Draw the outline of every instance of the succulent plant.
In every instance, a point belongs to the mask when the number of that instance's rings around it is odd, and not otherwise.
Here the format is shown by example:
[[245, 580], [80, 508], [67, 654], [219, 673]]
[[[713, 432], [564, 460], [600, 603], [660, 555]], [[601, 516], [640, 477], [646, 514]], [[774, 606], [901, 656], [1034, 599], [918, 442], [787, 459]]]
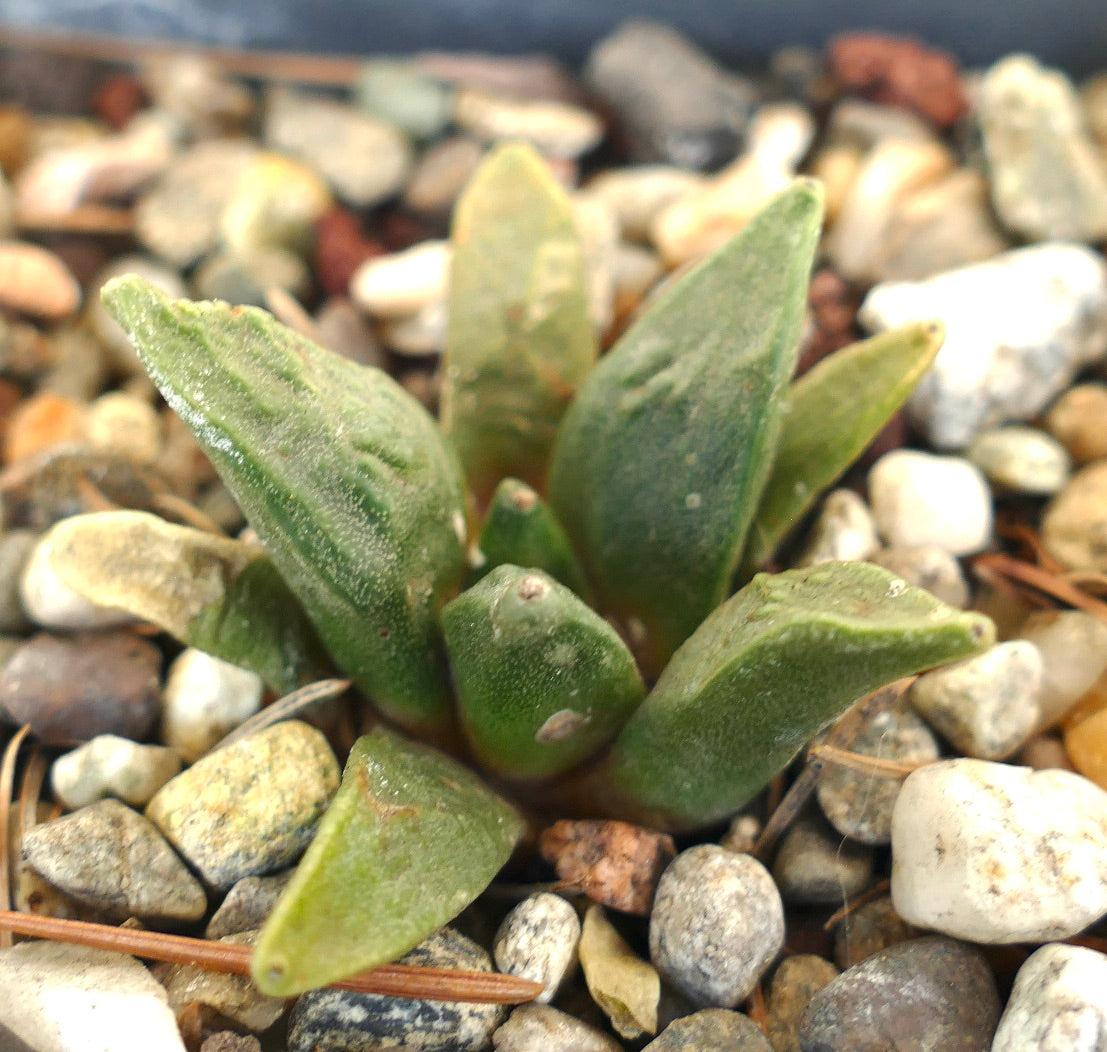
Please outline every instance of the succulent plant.
[[[254, 952], [254, 977], [265, 992], [284, 997], [396, 958], [478, 896], [508, 858], [524, 828], [519, 807], [507, 801], [517, 783], [531, 801], [547, 787], [564, 806], [687, 831], [735, 813], [855, 699], [893, 679], [981, 651], [994, 635], [987, 618], [950, 608], [874, 565], [837, 563], [773, 574], [757, 573], [827, 485], [842, 473], [907, 396], [942, 343], [938, 325], [918, 325], [842, 350], [797, 382], [792, 379], [822, 215], [820, 187], [801, 180], [768, 204], [736, 238], [686, 273], [670, 278], [611, 350], [598, 359], [583, 258], [567, 198], [529, 147], [508, 144], [490, 153], [457, 206], [440, 423], [385, 374], [337, 357], [255, 309], [172, 300], [134, 276], [109, 282], [102, 294], [168, 402], [196, 433], [265, 549], [195, 538], [131, 512], [127, 528], [163, 537], [189, 566], [215, 567], [210, 601], [201, 609], [151, 601], [148, 588], [115, 585], [109, 599], [226, 658], [259, 669], [279, 689], [318, 675], [320, 645], [386, 722], [356, 742], [341, 787]], [[55, 566], [71, 587], [95, 597], [106, 585], [86, 578], [81, 546], [112, 531], [91, 515], [67, 525]], [[248, 625], [253, 603], [263, 630], [218, 632], [219, 624]], [[251, 566], [264, 589], [235, 587]], [[494, 791], [473, 766], [494, 776]]]

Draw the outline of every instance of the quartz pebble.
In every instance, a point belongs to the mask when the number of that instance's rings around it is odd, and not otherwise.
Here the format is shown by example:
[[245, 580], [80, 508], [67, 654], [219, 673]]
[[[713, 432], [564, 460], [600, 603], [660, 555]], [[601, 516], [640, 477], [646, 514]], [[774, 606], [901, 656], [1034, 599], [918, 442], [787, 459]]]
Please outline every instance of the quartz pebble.
[[482, 142], [493, 142], [505, 139], [528, 141], [544, 154], [553, 158], [573, 159], [593, 149], [602, 137], [603, 127], [599, 117], [583, 108], [551, 100], [528, 100], [501, 96], [475, 88], [463, 88], [455, 95], [454, 118], [460, 129]]
[[[504, 1006], [397, 998], [327, 989], [306, 992], [296, 1002], [289, 1025], [288, 1052], [314, 1052], [319, 1049], [356, 1049], [360, 1052], [374, 1052], [405, 1047], [431, 1052], [482, 1052], [490, 1046], [492, 1035], [506, 1015]], [[402, 965], [492, 972], [492, 964], [486, 952], [471, 940], [449, 928], [441, 928], [396, 962]]]
[[12, 311], [51, 321], [59, 320], [75, 313], [81, 301], [81, 287], [63, 260], [54, 253], [38, 245], [17, 241], [1, 241], [0, 246], [0, 307]]
[[1005, 759], [1021, 747], [1039, 724], [1041, 712], [1039, 697], [1042, 674], [1042, 656], [1033, 644], [1024, 640], [1015, 640], [997, 644], [981, 655], [930, 672], [920, 677], [909, 689], [908, 700], [932, 727], [964, 755], [989, 760]]
[[508, 974], [530, 979], [543, 985], [543, 990], [537, 999], [541, 1004], [550, 1002], [575, 963], [581, 928], [576, 911], [565, 899], [551, 893], [542, 893], [525, 898], [507, 914], [496, 933], [493, 950], [494, 959], [499, 970]]
[[869, 471], [868, 482], [872, 511], [881, 534], [894, 545], [910, 546], [935, 545], [954, 555], [967, 555], [987, 547], [992, 537], [992, 496], [985, 479], [973, 464], [961, 457], [937, 456], [916, 450], [899, 449], [883, 455]]
[[993, 484], [1018, 493], [1040, 496], [1055, 494], [1068, 480], [1071, 465], [1068, 453], [1060, 443], [1044, 432], [1035, 428], [1019, 426], [1009, 426], [981, 431], [975, 438], [964, 455], [980, 469]]
[[1035, 645], [1042, 659], [1042, 671], [1039, 692], [1040, 714], [1037, 729], [1041, 730], [1055, 725], [1094, 685], [1107, 668], [1107, 624], [1090, 613], [1076, 610], [1035, 612], [1029, 616], [1019, 632], [1021, 636]]
[[1019, 969], [1009, 1001], [997, 1028], [991, 1052], [1101, 1052], [1107, 1032], [1107, 956], [1086, 947], [1050, 944], [1036, 950]]
[[795, 954], [785, 958], [774, 972], [768, 995], [768, 1035], [775, 1052], [800, 1052], [798, 1031], [804, 1013], [812, 996], [840, 974], [838, 969], [827, 960], [812, 954]]
[[635, 241], [646, 242], [654, 219], [670, 205], [708, 184], [706, 176], [683, 168], [659, 165], [641, 165], [604, 171], [588, 182], [586, 189], [588, 193], [604, 201], [616, 215], [622, 236]]
[[915, 938], [921, 933], [897, 914], [890, 895], [884, 895], [866, 903], [842, 917], [835, 929], [834, 948], [834, 961], [841, 970], [850, 968], [883, 949]]
[[914, 322], [940, 319], [946, 326], [946, 342], [908, 402], [909, 411], [930, 443], [940, 449], [964, 448], [981, 429], [1005, 421], [1024, 421], [1033, 418], [1068, 384], [1080, 367], [1101, 357], [1107, 349], [1107, 265], [1100, 256], [1081, 245], [1049, 243], [1008, 251], [988, 261], [947, 271], [920, 282], [881, 283], [869, 292], [857, 315], [863, 327], [875, 333]]
[[717, 1008], [707, 1008], [682, 1017], [669, 1024], [658, 1037], [643, 1047], [642, 1052], [773, 1052], [773, 1047], [759, 1026], [740, 1012]]
[[1000, 1013], [1000, 1003], [991, 969], [979, 951], [949, 938], [931, 936], [908, 941], [883, 950], [843, 973], [813, 995], [799, 1032], [801, 1049], [823, 1052], [882, 1052], [890, 1048], [961, 1050], [965, 1052], [988, 1052]]
[[1081, 776], [1060, 770], [1035, 771], [968, 758], [938, 762], [912, 773], [903, 784], [892, 821], [892, 894], [897, 912], [910, 923], [981, 943], [1037, 942], [1070, 937], [1107, 913], [1107, 793]]
[[880, 547], [875, 520], [868, 506], [863, 499], [851, 490], [838, 489], [829, 493], [824, 499], [803, 551], [796, 563], [799, 567], [813, 566], [828, 561], [864, 561]]
[[1107, 384], [1099, 383], [1077, 384], [1064, 392], [1049, 409], [1044, 418], [1044, 424], [1048, 432], [1064, 445], [1075, 463], [1082, 464], [1107, 456]]
[[377, 317], [393, 319], [407, 317], [430, 305], [444, 303], [452, 252], [449, 242], [430, 240], [403, 251], [370, 259], [361, 265], [351, 279], [350, 294], [355, 303], [365, 311]]
[[82, 902], [120, 920], [133, 916], [149, 920], [185, 922], [198, 920], [207, 910], [207, 898], [202, 888], [151, 822], [118, 800], [101, 800], [31, 829], [22, 838], [22, 854], [29, 864], [52, 884]]
[[1046, 508], [1041, 521], [1041, 538], [1047, 552], [1067, 570], [1098, 572], [1107, 572], [1107, 460], [1101, 460], [1085, 466], [1074, 475]]
[[911, 585], [923, 588], [944, 602], [956, 608], [965, 608], [970, 600], [969, 588], [957, 558], [943, 548], [931, 544], [917, 546], [895, 545], [881, 549], [871, 555], [868, 560], [891, 571]]
[[844, 839], [819, 813], [811, 812], [794, 821], [782, 839], [773, 864], [772, 873], [784, 901], [796, 903], [841, 903], [849, 900], [861, 892], [870, 881], [874, 865], [873, 852], [868, 846]]
[[506, 1022], [492, 1034], [492, 1044], [496, 1052], [621, 1052], [623, 1046], [607, 1034], [570, 1014], [541, 1003], [526, 1003], [515, 1008]]
[[276, 871], [295, 862], [312, 837], [316, 825], [339, 783], [339, 769], [329, 745], [317, 729], [295, 720], [276, 724], [206, 756], [165, 785], [147, 806], [146, 814], [210, 885], [226, 890], [243, 877]]
[[55, 760], [51, 768], [51, 783], [56, 795], [67, 808], [73, 810], [107, 797], [115, 797], [134, 807], [143, 807], [162, 786], [181, 771], [181, 759], [174, 750], [161, 746], [140, 744], [114, 735], [106, 734], [98, 736]]
[[27, 564], [37, 543], [37, 534], [29, 530], [17, 529], [0, 533], [0, 633], [16, 633], [26, 631], [31, 625], [20, 596], [20, 584]]
[[293, 873], [289, 871], [262, 877], [245, 877], [234, 884], [209, 922], [205, 930], [205, 938], [217, 939], [227, 935], [260, 928], [290, 881]]
[[702, 1006], [734, 1007], [747, 997], [783, 945], [784, 923], [781, 895], [767, 870], [753, 856], [733, 854], [718, 846], [704, 844], [683, 851], [666, 869], [659, 884], [650, 921], [649, 938], [651, 959], [660, 972], [693, 1003]]

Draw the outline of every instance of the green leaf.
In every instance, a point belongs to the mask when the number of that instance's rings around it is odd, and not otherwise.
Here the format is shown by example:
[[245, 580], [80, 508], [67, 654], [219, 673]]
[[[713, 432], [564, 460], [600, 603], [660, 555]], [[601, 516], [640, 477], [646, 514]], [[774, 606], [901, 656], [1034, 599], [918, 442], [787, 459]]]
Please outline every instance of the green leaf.
[[73, 516], [56, 524], [47, 535], [50, 566], [65, 585], [92, 602], [124, 610], [163, 629], [179, 640], [256, 673], [280, 695], [330, 674], [332, 666], [308, 618], [262, 548], [167, 522], [151, 514], [135, 511], [112, 511]]
[[269, 996], [289, 997], [396, 959], [454, 917], [482, 891], [507, 860], [525, 825], [513, 808], [485, 787], [471, 771], [439, 752], [380, 728], [354, 743], [340, 787], [292, 879], [260, 933], [250, 967], [256, 983]]
[[457, 464], [427, 412], [387, 375], [325, 351], [257, 309], [169, 300], [161, 291], [133, 275], [108, 282], [102, 293], [106, 306], [131, 337], [146, 368], [169, 403], [196, 435], [340, 666], [388, 716], [406, 726], [434, 730], [446, 722], [449, 704], [436, 615], [443, 601], [456, 591], [464, 567], [464, 498]]
[[580, 553], [604, 608], [624, 620], [643, 667], [652, 674], [726, 596], [775, 450], [803, 317], [809, 273], [821, 223], [822, 199], [817, 185], [802, 180], [773, 200], [738, 236], [669, 287], [593, 370], [563, 422], [552, 460], [548, 498]]
[[597, 340], [590, 317], [583, 251], [567, 198], [538, 154], [524, 144], [505, 144], [494, 149], [478, 169], [456, 205], [452, 232], [453, 252], [442, 376], [441, 425], [458, 451], [474, 494], [483, 503], [501, 478], [514, 476], [540, 486], [558, 423], [578, 387], [597, 359]]
[[812, 737], [860, 697], [894, 679], [980, 652], [994, 641], [994, 627], [987, 617], [954, 609], [878, 567], [864, 563], [829, 563], [775, 575], [761, 574], [710, 616], [673, 658], [658, 683], [617, 739], [603, 772], [599, 800], [612, 793], [615, 811], [667, 829], [695, 828], [733, 814], [783, 768]]
[[829, 355], [792, 385], [790, 410], [786, 416], [773, 467], [749, 535], [745, 563], [750, 573], [767, 560], [820, 494], [860, 455], [891, 417], [902, 406], [936, 356], [945, 338], [942, 324], [933, 322], [888, 331]]
[[481, 532], [478, 545], [482, 561], [474, 577], [473, 584], [499, 565], [510, 564], [543, 570], [585, 600], [589, 599], [589, 589], [565, 531], [549, 507], [534, 489], [518, 479], [508, 478], [501, 481], [493, 494]]
[[550, 777], [573, 767], [609, 742], [646, 693], [631, 654], [614, 629], [564, 586], [542, 572], [504, 564], [445, 606], [442, 617], [462, 725], [480, 762], [497, 773], [523, 779]]

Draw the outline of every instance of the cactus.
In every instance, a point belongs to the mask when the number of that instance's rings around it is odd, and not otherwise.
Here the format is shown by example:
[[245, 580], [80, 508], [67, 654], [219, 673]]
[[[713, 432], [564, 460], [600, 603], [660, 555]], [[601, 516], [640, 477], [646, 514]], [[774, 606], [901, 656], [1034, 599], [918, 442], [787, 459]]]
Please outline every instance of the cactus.
[[[456, 218], [442, 427], [383, 374], [336, 358], [256, 310], [174, 301], [134, 276], [108, 283], [102, 294], [162, 392], [194, 431], [237, 498], [292, 595], [286, 615], [308, 617], [336, 667], [355, 681], [367, 702], [407, 730], [451, 745], [495, 777], [502, 793], [524, 782], [527, 802], [585, 801], [583, 809], [688, 831], [732, 814], [859, 696], [895, 678], [978, 652], [994, 637], [987, 618], [956, 611], [872, 565], [843, 563], [756, 577], [731, 597], [905, 399], [941, 343], [937, 328], [914, 327], [841, 352], [794, 385], [790, 380], [822, 209], [819, 187], [801, 180], [778, 196], [733, 241], [665, 287], [598, 365], [575, 236], [564, 196], [527, 147], [495, 150], [474, 178]], [[519, 813], [460, 759], [380, 729], [354, 746], [338, 796], [259, 941], [253, 973], [263, 990], [283, 997], [399, 955], [461, 909], [493, 877], [522, 831]], [[465, 588], [466, 516], [484, 516]], [[70, 569], [67, 580], [76, 590], [103, 588]], [[450, 733], [454, 719], [468, 738], [468, 753]]]

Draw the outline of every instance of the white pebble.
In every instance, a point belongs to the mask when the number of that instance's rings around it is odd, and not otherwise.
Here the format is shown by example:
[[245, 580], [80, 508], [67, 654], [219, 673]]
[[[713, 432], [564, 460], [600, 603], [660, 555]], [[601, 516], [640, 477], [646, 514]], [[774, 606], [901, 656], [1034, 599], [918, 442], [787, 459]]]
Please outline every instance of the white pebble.
[[827, 495], [810, 534], [807, 544], [796, 565], [800, 567], [810, 566], [829, 561], [864, 561], [880, 547], [874, 518], [867, 504], [853, 490], [837, 489]]
[[180, 756], [170, 748], [141, 744], [115, 735], [103, 734], [96, 737], [58, 758], [51, 768], [52, 785], [57, 796], [66, 807], [73, 810], [109, 796], [116, 797], [137, 808], [143, 807], [163, 785], [181, 770]]
[[393, 319], [408, 317], [426, 306], [445, 301], [452, 250], [448, 242], [430, 239], [403, 251], [367, 259], [353, 274], [350, 284], [351, 297], [361, 309], [377, 317]]
[[1068, 479], [1071, 472], [1071, 460], [1063, 445], [1053, 437], [1036, 428], [1020, 426], [1008, 426], [985, 430], [977, 435], [965, 454], [993, 483], [1017, 492], [1035, 495], [1050, 495], [1058, 492]]
[[676, 167], [661, 165], [642, 165], [604, 171], [587, 184], [587, 191], [607, 202], [615, 213], [624, 236], [637, 241], [646, 241], [654, 218], [667, 207], [705, 184], [707, 178], [700, 173]]
[[987, 547], [992, 537], [992, 502], [989, 487], [978, 469], [963, 458], [936, 456], [915, 450], [899, 449], [886, 454], [873, 465], [868, 480], [871, 505], [880, 532], [893, 545], [915, 546], [935, 545], [954, 555], [967, 555]]
[[1042, 659], [1042, 679], [1039, 693], [1040, 715], [1037, 728], [1041, 730], [1055, 725], [1092, 687], [1107, 668], [1107, 624], [1090, 613], [1078, 610], [1058, 611], [1033, 612], [1018, 633], [1037, 647]]
[[550, 893], [540, 893], [523, 900], [506, 915], [497, 932], [494, 942], [494, 959], [500, 972], [529, 979], [542, 984], [544, 988], [536, 1000], [544, 1004], [551, 1001], [576, 962], [581, 932], [580, 920], [573, 906], [560, 896]]
[[939, 762], [915, 771], [905, 780], [892, 817], [892, 895], [896, 911], [907, 922], [970, 941], [999, 944], [1067, 939], [1107, 913], [1107, 793], [1080, 775], [1060, 770], [1037, 771], [981, 760], [964, 758]]
[[602, 138], [604, 125], [596, 115], [580, 107], [553, 100], [527, 99], [496, 95], [476, 88], [462, 88], [456, 96], [454, 118], [460, 128], [486, 143], [506, 139], [521, 139], [531, 142], [542, 152], [550, 157], [572, 159], [592, 149]]
[[870, 561], [889, 570], [912, 585], [925, 589], [942, 601], [956, 608], [966, 608], [970, 597], [968, 585], [958, 560], [948, 552], [934, 545], [912, 546], [894, 545], [877, 551], [870, 557]]

